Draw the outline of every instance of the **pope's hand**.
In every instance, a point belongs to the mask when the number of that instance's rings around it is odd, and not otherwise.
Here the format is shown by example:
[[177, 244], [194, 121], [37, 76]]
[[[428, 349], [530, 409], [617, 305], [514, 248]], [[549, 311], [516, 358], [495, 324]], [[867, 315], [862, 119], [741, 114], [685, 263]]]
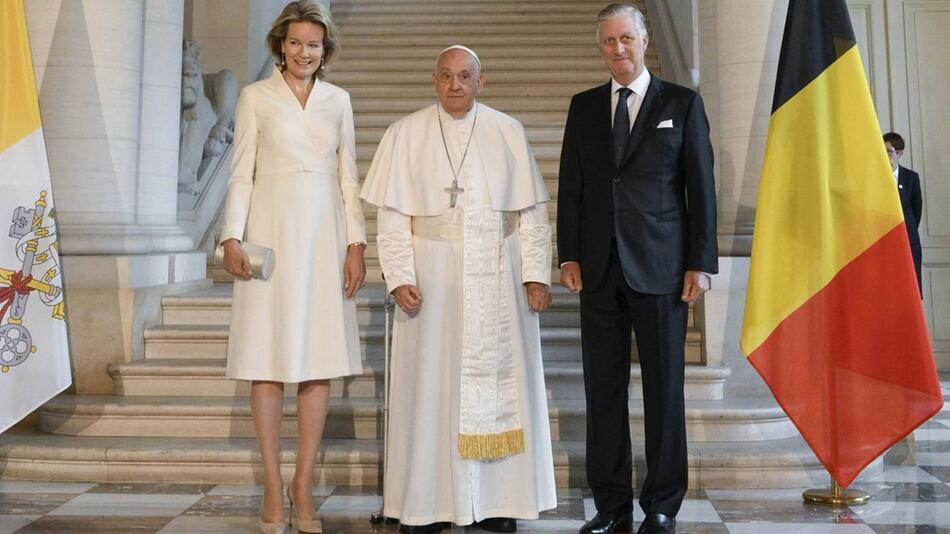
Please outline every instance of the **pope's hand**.
[[583, 289], [583, 286], [580, 266], [578, 262], [573, 261], [564, 263], [561, 267], [561, 282], [567, 289], [573, 293], [575, 293]]
[[526, 292], [528, 305], [532, 311], [539, 312], [546, 310], [550, 306], [552, 299], [548, 286], [538, 282], [527, 282], [524, 284]]
[[355, 244], [348, 247], [343, 269], [345, 297], [350, 300], [356, 295], [358, 291], [365, 283], [365, 278], [366, 272], [364, 258], [364, 246], [360, 244]]
[[422, 295], [420, 290], [415, 285], [407, 284], [397, 287], [393, 292], [397, 305], [408, 314], [413, 315], [417, 313], [421, 307], [422, 301]]
[[250, 280], [252, 276], [252, 272], [249, 258], [246, 252], [241, 247], [238, 239], [229, 239], [223, 242], [224, 254], [224, 268], [230, 274], [241, 280]]

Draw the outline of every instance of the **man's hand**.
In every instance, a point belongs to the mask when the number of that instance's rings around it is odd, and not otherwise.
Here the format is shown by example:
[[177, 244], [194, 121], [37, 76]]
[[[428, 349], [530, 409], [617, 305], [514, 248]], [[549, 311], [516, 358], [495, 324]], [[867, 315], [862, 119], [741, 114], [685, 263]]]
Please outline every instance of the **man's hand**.
[[552, 297], [548, 286], [538, 282], [524, 282], [526, 292], [527, 300], [529, 306], [532, 311], [539, 312], [546, 310], [551, 305]]
[[357, 244], [348, 247], [343, 269], [345, 295], [347, 299], [352, 299], [364, 284], [366, 272], [364, 258], [364, 245]]
[[223, 242], [224, 254], [224, 267], [227, 272], [237, 278], [246, 281], [252, 279], [252, 272], [249, 258], [246, 252], [242, 249], [238, 240], [232, 238]]
[[702, 294], [709, 290], [710, 286], [709, 276], [703, 272], [697, 271], [687, 271], [684, 276], [684, 286], [681, 298], [682, 301], [689, 303], [696, 301]]
[[411, 315], [416, 314], [421, 307], [422, 301], [422, 295], [420, 290], [415, 285], [407, 284], [397, 287], [393, 292], [397, 305], [405, 312]]
[[575, 293], [583, 289], [583, 286], [580, 266], [578, 262], [572, 262], [566, 262], [561, 268], [561, 282], [567, 289], [573, 293]]

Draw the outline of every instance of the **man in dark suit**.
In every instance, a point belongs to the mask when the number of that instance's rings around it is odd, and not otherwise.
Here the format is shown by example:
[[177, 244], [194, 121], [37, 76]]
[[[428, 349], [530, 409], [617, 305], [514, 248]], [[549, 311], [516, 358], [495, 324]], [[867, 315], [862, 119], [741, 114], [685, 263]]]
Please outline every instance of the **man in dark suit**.
[[648, 38], [642, 13], [629, 4], [610, 4], [598, 15], [598, 44], [613, 79], [609, 83], [575, 95], [570, 106], [561, 155], [558, 200], [557, 231], [562, 283], [572, 291], [580, 291], [583, 359], [587, 407], [587, 476], [599, 514], [581, 529], [582, 534], [629, 532], [632, 526], [632, 463], [628, 407], [632, 326], [635, 332], [643, 380], [647, 473], [639, 500], [646, 516], [639, 533], [675, 532], [675, 518], [687, 488], [687, 454], [684, 397], [684, 368], [688, 305], [709, 288], [709, 274], [717, 272], [716, 207], [712, 152], [708, 123], [701, 98], [692, 90], [653, 78], [643, 65]]
[[898, 133], [888, 132], [883, 137], [888, 156], [898, 189], [901, 204], [920, 292], [922, 298], [922, 285], [921, 272], [922, 252], [918, 229], [922, 213], [922, 196], [919, 177], [918, 173], [905, 167], [899, 165], [899, 161], [903, 154], [905, 147], [905, 141]]

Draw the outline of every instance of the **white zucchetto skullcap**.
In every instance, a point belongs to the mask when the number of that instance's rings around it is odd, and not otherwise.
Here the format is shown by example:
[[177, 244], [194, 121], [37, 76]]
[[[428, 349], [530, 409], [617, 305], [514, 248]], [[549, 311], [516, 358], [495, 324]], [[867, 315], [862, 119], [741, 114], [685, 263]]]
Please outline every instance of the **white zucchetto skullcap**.
[[473, 57], [480, 68], [481, 66], [480, 60], [477, 54], [471, 49], [463, 45], [458, 44], [454, 44], [444, 49], [439, 53], [438, 57], [441, 58], [442, 55], [449, 51], [454, 50], [460, 50], [464, 51]]

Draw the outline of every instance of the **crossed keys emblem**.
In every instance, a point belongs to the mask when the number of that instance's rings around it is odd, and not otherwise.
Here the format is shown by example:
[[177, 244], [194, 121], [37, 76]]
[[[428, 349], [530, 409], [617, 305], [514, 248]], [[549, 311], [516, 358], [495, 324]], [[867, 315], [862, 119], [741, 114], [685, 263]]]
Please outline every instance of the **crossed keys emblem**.
[[[0, 267], [0, 372], [8, 373], [12, 367], [22, 364], [29, 356], [37, 351], [31, 332], [23, 323], [27, 303], [34, 291], [43, 303], [53, 309], [51, 314], [54, 319], [65, 320], [65, 314], [59, 268], [55, 230], [51, 215], [47, 213], [47, 191], [40, 191], [39, 198], [32, 209], [22, 206], [16, 208], [13, 214], [9, 236], [17, 240], [16, 249], [17, 258], [23, 262], [19, 270], [10, 270]], [[34, 272], [38, 273], [45, 268], [41, 275], [34, 277]]]

